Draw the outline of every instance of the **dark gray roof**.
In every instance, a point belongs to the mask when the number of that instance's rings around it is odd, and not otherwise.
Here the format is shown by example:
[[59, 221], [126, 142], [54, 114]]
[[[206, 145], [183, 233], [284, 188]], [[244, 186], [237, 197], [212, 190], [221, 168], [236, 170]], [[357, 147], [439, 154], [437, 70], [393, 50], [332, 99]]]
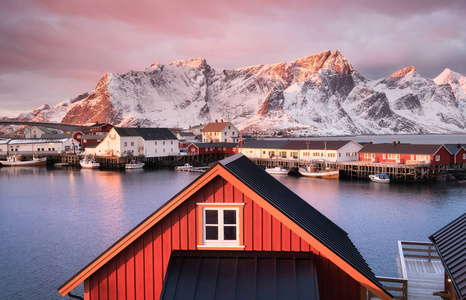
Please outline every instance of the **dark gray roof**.
[[382, 289], [384, 289], [374, 274], [345, 231], [338, 226], [282, 184], [245, 156], [240, 153], [218, 162], [245, 184], [311, 235], [322, 243], [328, 248]]
[[438, 252], [447, 273], [454, 287], [459, 299], [462, 300], [466, 299], [466, 213], [465, 213], [453, 221], [429, 237], [429, 238], [434, 244]]
[[358, 151], [361, 153], [378, 153], [397, 154], [432, 155], [438, 152], [442, 145], [428, 144], [401, 144], [383, 143], [378, 144], [365, 144], [361, 150]]
[[280, 149], [290, 142], [289, 140], [247, 140], [243, 143], [242, 147], [244, 148], [248, 148], [265, 149], [263, 148], [270, 149]]
[[464, 146], [460, 144], [445, 144], [444, 146], [446, 147], [451, 154], [456, 155]]
[[315, 300], [319, 299], [319, 292], [316, 267], [313, 253], [242, 251], [172, 251], [160, 298], [165, 300], [172, 299], [253, 299], [257, 300], [280, 299], [290, 300], [297, 299], [304, 299]]
[[113, 127], [120, 136], [141, 136], [145, 140], [177, 140], [176, 136], [167, 128], [131, 128]]
[[199, 148], [219, 147], [237, 147], [238, 145], [237, 143], [219, 142], [215, 142], [211, 143], [190, 143], [193, 144]]
[[302, 140], [298, 140], [300, 141], [291, 141], [282, 148], [282, 149], [293, 150], [304, 150], [308, 149], [315, 150], [337, 150], [341, 148], [347, 144], [351, 142], [352, 141], [327, 141], [319, 140], [321, 141], [316, 140], [308, 141]]

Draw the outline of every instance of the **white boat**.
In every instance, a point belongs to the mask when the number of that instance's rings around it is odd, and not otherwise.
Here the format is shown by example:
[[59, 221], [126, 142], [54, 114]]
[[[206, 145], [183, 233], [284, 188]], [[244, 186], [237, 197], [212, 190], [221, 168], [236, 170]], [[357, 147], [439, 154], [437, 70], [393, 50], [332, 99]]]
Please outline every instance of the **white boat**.
[[319, 170], [317, 165], [316, 164], [312, 164], [304, 167], [299, 167], [299, 173], [303, 176], [313, 178], [334, 179], [338, 179], [339, 177], [339, 170], [332, 169], [325, 167], [327, 168], [321, 169]]
[[175, 167], [175, 171], [186, 171], [192, 169], [193, 169], [193, 165], [192, 167], [189, 163], [187, 163], [183, 166], [179, 166]]
[[135, 160], [131, 161], [131, 162], [126, 164], [125, 167], [127, 169], [139, 169], [144, 168], [142, 167], [146, 164], [145, 163], [137, 161], [133, 161]]
[[386, 174], [371, 174], [373, 175], [369, 175], [370, 180], [374, 182], [385, 183], [389, 183], [390, 181], [390, 177]]
[[39, 158], [34, 156], [32, 160], [27, 161], [23, 161], [19, 155], [12, 155], [14, 156], [9, 156], [6, 161], [0, 161], [0, 163], [4, 166], [42, 166], [46, 164], [46, 157]]
[[281, 175], [286, 175], [290, 172], [286, 168], [278, 166], [277, 167], [271, 168], [266, 168], [265, 171], [270, 174]]
[[96, 162], [93, 158], [85, 158], [81, 160], [80, 159], [80, 164], [82, 168], [87, 169], [96, 169], [100, 167], [100, 163]]

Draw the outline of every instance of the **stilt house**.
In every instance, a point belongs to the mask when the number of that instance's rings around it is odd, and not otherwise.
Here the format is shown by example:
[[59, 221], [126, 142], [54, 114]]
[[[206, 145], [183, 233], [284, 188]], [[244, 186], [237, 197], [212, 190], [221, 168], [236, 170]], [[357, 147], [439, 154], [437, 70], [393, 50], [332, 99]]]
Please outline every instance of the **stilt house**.
[[350, 239], [347, 233], [243, 155], [238, 154], [219, 162], [181, 191], [61, 286], [58, 290], [61, 295], [66, 295], [84, 280], [84, 298], [89, 300], [112, 299], [329, 299], [337, 300], [366, 299], [367, 289], [381, 299], [392, 299], [391, 295], [383, 288], [364, 259]]

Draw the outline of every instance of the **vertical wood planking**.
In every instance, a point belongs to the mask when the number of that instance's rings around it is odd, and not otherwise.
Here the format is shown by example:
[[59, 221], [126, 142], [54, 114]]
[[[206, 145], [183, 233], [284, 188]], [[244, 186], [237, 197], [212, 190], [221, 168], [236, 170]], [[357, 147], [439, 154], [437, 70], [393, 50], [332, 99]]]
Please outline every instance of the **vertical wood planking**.
[[162, 264], [163, 270], [162, 277], [164, 278], [167, 268], [172, 249], [171, 238], [171, 221], [169, 216], [165, 217], [162, 221], [162, 230], [163, 234], [162, 235], [163, 241], [162, 260]]
[[207, 183], [202, 190], [204, 191], [204, 201], [202, 201], [200, 202], [213, 203], [214, 201], [214, 190], [213, 183], [212, 181], [208, 183]]
[[107, 300], [108, 298], [108, 278], [107, 269], [108, 265], [107, 265], [103, 267], [98, 271], [99, 285], [99, 300]]
[[225, 202], [224, 199], [224, 180], [222, 177], [218, 176], [213, 180], [214, 188], [214, 202], [217, 203], [221, 203]]
[[263, 220], [263, 226], [262, 233], [263, 237], [262, 248], [263, 251], [271, 251], [272, 249], [272, 217], [270, 213], [265, 210], [264, 209], [262, 214]]
[[188, 210], [187, 212], [188, 206], [186, 202], [185, 202], [177, 209], [179, 209], [180, 221], [180, 249], [184, 250], [188, 250]]
[[[233, 202], [236, 203], [246, 203], [244, 194], [239, 190], [235, 187], [233, 189]], [[230, 185], [232, 186], [231, 183]]]
[[262, 224], [262, 208], [254, 202], [253, 203], [253, 226], [252, 230], [253, 238], [253, 250], [256, 251], [261, 251], [262, 249], [262, 235], [263, 231]]
[[171, 212], [170, 216], [171, 222], [171, 234], [172, 250], [179, 250], [180, 248], [180, 222], [179, 209], [175, 209], [175, 210]]
[[108, 266], [107, 272], [108, 280], [108, 298], [111, 299], [117, 299], [117, 268], [116, 261], [116, 257], [109, 261]]
[[192, 199], [189, 199], [187, 204], [188, 214], [188, 245], [189, 250], [195, 250], [196, 248], [197, 242], [196, 215], [196, 201], [197, 197], [193, 197]]
[[282, 247], [282, 237], [281, 224], [279, 221], [279, 220], [272, 216], [272, 251], [281, 251]]
[[137, 300], [142, 299], [144, 299], [144, 245], [143, 240], [140, 236], [135, 242], [135, 284], [136, 298]]
[[[249, 251], [253, 250], [253, 234], [254, 230], [253, 225], [253, 204], [252, 200], [248, 197], [244, 196], [245, 207], [244, 208], [244, 234], [245, 250]], [[235, 192], [236, 194], [236, 189]]]
[[126, 299], [126, 275], [125, 252], [127, 251], [123, 251], [118, 254], [117, 259], [117, 292], [119, 296], [119, 299]]
[[98, 278], [99, 272], [95, 272], [97, 273], [92, 274], [89, 280], [90, 300], [98, 300], [99, 298], [99, 276]]
[[145, 299], [154, 299], [153, 279], [154, 272], [153, 243], [153, 237], [152, 233], [154, 228], [150, 228], [143, 236], [144, 251], [143, 249], [144, 257], [144, 281]]
[[282, 250], [285, 251], [291, 251], [291, 231], [288, 227], [283, 224], [281, 224], [282, 240]]
[[230, 183], [225, 181], [224, 192], [224, 202], [229, 203], [234, 203], [235, 201], [234, 196], [233, 185]]
[[126, 291], [127, 299], [130, 300], [134, 300], [135, 298], [135, 265], [134, 267], [135, 261], [134, 263], [135, 258], [134, 247], [134, 243], [127, 247], [126, 252], [126, 284], [127, 286]]
[[300, 251], [301, 247], [300, 246], [300, 238], [297, 234], [292, 231], [291, 232], [291, 251]]
[[157, 298], [160, 294], [162, 289], [163, 277], [163, 245], [162, 241], [163, 237], [162, 232], [162, 225], [163, 224], [159, 223], [155, 225], [154, 232], [154, 294]]

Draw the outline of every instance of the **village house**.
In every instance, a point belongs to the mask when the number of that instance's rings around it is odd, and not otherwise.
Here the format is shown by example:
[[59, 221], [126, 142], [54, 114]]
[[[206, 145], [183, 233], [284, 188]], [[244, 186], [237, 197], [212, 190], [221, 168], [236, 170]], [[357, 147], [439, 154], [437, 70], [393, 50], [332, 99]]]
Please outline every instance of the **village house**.
[[465, 168], [464, 167], [466, 163], [466, 148], [460, 144], [445, 144], [444, 146], [446, 147], [451, 154], [450, 165], [454, 167], [463, 168]]
[[226, 122], [215, 120], [215, 122], [210, 123], [205, 126], [202, 130], [202, 142], [206, 143], [213, 142], [227, 142], [232, 143], [230, 142], [237, 143], [239, 140], [239, 132], [237, 128], [230, 122]]
[[434, 294], [441, 297], [444, 299], [459, 300], [466, 300], [466, 213], [465, 213], [429, 237], [437, 251], [445, 269], [444, 291], [439, 291]]
[[9, 139], [0, 139], [0, 156], [7, 156], [8, 150], [8, 145]]
[[238, 153], [238, 147], [237, 143], [229, 143], [220, 142], [216, 143], [192, 143], [188, 145], [187, 150], [187, 155], [213, 154], [234, 154]]
[[357, 300], [366, 299], [368, 290], [383, 300], [392, 299], [391, 295], [384, 289], [346, 232], [291, 191], [242, 154], [238, 154], [217, 163], [158, 209], [57, 289], [62, 296], [66, 295], [83, 281], [85, 300], [116, 299], [282, 299]]
[[291, 159], [298, 159], [301, 161], [324, 160], [331, 162], [335, 162], [358, 161], [358, 152], [362, 147], [361, 145], [353, 141], [317, 141], [313, 140], [309, 141], [299, 140], [247, 140], [242, 145], [239, 151], [251, 158], [268, 158]]
[[53, 129], [41, 126], [31, 126], [33, 127], [26, 128], [24, 132], [24, 137], [27, 138], [40, 138], [44, 135], [46, 134], [50, 135], [57, 134], [63, 131], [58, 131], [57, 129]]
[[79, 145], [83, 148], [87, 146], [91, 143], [95, 143], [95, 142], [99, 143], [103, 141], [107, 135], [109, 133], [102, 133], [86, 134], [81, 131], [78, 131], [74, 132], [73, 136], [76, 141], [78, 141]]
[[123, 128], [113, 127], [101, 143], [95, 149], [97, 156], [118, 156], [116, 157], [133, 156], [158, 157], [173, 155], [179, 155], [180, 151], [179, 150], [178, 140], [174, 134], [167, 128]]
[[108, 133], [114, 126], [108, 123], [98, 123], [98, 122], [93, 125], [89, 127], [89, 133], [92, 134]]
[[450, 164], [451, 154], [446, 147], [442, 145], [420, 144], [402, 144], [394, 142], [392, 143], [387, 143], [373, 144], [371, 143], [365, 144], [359, 152], [359, 161], [367, 162], [384, 163], [411, 164], [445, 165]]
[[77, 143], [71, 138], [39, 138], [35, 139], [33, 138], [31, 139], [12, 139], [8, 141], [8, 146], [7, 151], [11, 156], [11, 154], [20, 155], [45, 155], [60, 154], [64, 153], [73, 149], [73, 143]]

